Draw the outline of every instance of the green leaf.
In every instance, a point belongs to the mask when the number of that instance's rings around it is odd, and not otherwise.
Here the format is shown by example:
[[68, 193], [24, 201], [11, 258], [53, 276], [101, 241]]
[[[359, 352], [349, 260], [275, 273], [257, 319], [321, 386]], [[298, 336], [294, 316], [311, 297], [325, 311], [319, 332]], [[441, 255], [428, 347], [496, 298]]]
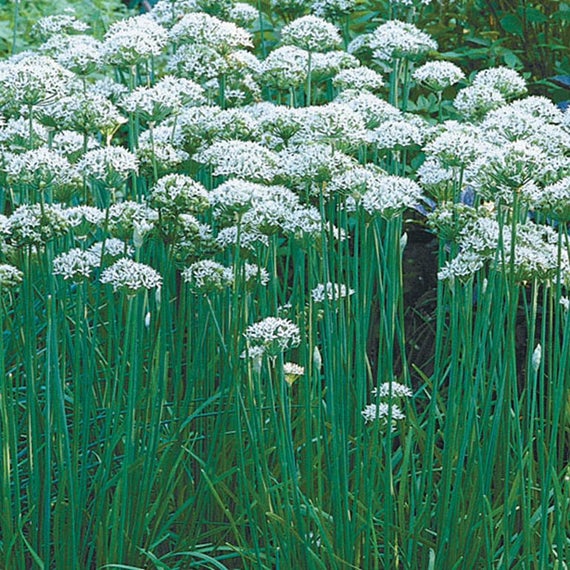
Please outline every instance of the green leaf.
[[548, 21], [548, 17], [542, 12], [536, 8], [528, 7], [525, 12], [526, 14], [526, 18], [528, 22], [537, 23], [543, 23]]
[[522, 23], [520, 19], [517, 15], [512, 14], [508, 14], [499, 20], [502, 27], [506, 32], [511, 34], [516, 35], [522, 36], [523, 32], [523, 27]]
[[511, 51], [509, 50], [503, 54], [503, 60], [506, 66], [513, 68], [519, 68], [523, 66], [523, 65], [519, 57]]

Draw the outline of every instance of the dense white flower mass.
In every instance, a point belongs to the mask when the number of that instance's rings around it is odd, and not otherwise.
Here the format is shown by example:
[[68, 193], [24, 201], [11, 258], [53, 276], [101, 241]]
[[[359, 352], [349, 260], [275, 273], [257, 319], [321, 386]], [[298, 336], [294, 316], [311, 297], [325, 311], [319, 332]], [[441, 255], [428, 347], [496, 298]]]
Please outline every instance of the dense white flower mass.
[[119, 127], [128, 121], [112, 102], [101, 94], [94, 92], [79, 92], [59, 99], [54, 103], [44, 107], [40, 110], [39, 117], [45, 123], [54, 125], [59, 129], [67, 129], [83, 133], [96, 133], [101, 132], [106, 138], [116, 132]]
[[175, 215], [183, 212], [197, 214], [203, 212], [210, 204], [210, 196], [206, 189], [203, 185], [186, 175], [173, 173], [165, 176], [159, 179], [151, 190], [150, 197], [150, 204], [160, 210], [162, 214]]
[[479, 71], [476, 75], [472, 85], [476, 87], [489, 87], [495, 89], [500, 92], [503, 97], [507, 100], [523, 95], [527, 91], [525, 79], [515, 70], [504, 67], [496, 67]]
[[147, 14], [143, 14], [113, 23], [105, 35], [105, 40], [101, 50], [104, 61], [111, 65], [130, 66], [156, 56], [160, 55], [167, 43], [168, 36], [167, 31]]
[[368, 129], [373, 129], [377, 127], [386, 120], [393, 119], [398, 119], [402, 117], [401, 111], [383, 99], [367, 91], [351, 90], [342, 91], [336, 99], [336, 101], [344, 104], [348, 107], [357, 112], [362, 116]]
[[301, 48], [291, 45], [286, 45], [273, 50], [262, 63], [261, 72], [261, 79], [263, 83], [284, 89], [300, 85], [305, 81], [308, 71], [308, 52]]
[[361, 206], [370, 215], [380, 215], [386, 218], [393, 217], [407, 208], [411, 208], [417, 205], [422, 195], [422, 189], [417, 183], [404, 177], [386, 175], [384, 176], [375, 177], [367, 190], [362, 197]]
[[64, 35], [54, 35], [40, 47], [40, 51], [51, 57], [65, 68], [79, 75], [87, 75], [91, 72], [97, 70], [101, 65], [103, 60], [102, 53], [102, 43], [92, 36], [83, 34], [74, 36]]
[[100, 277], [101, 283], [112, 285], [114, 292], [123, 291], [129, 294], [133, 294], [140, 290], [158, 288], [162, 287], [162, 278], [158, 272], [151, 267], [145, 264], [136, 262], [128, 258], [122, 258], [109, 267], [103, 270]]
[[115, 146], [111, 146], [86, 152], [79, 162], [77, 166], [80, 172], [88, 177], [113, 183], [117, 177], [121, 179], [125, 178], [130, 174], [136, 172], [138, 168], [138, 162], [136, 156], [131, 152], [121, 147]]
[[456, 109], [470, 119], [477, 119], [482, 117], [491, 110], [496, 109], [504, 105], [506, 101], [502, 93], [494, 87], [489, 85], [479, 83], [476, 85], [472, 85], [464, 88], [459, 91], [454, 101]]
[[178, 112], [187, 106], [206, 104], [203, 88], [192, 80], [169, 76], [165, 76], [152, 87], [139, 87], [124, 97], [121, 102], [121, 106], [129, 113], [138, 113], [148, 121], [160, 121], [170, 114]]
[[464, 72], [456, 65], [450, 62], [444, 61], [432, 61], [424, 64], [415, 70], [412, 77], [417, 81], [425, 85], [429, 88], [435, 91], [441, 91], [457, 83], [465, 78]]
[[18, 207], [8, 218], [5, 223], [3, 233], [6, 233], [11, 244], [15, 246], [27, 245], [44, 246], [48, 241], [66, 235], [71, 225], [68, 219], [66, 210], [60, 204], [46, 204], [42, 206], [38, 204], [24, 205]]
[[39, 191], [55, 185], [72, 185], [79, 182], [79, 177], [76, 171], [64, 156], [46, 147], [42, 147], [19, 154], [4, 154], [4, 167], [9, 183], [33, 184]]
[[56, 34], [64, 34], [81, 33], [86, 31], [90, 28], [87, 24], [79, 20], [72, 14], [67, 13], [59, 14], [45, 16], [39, 19], [33, 26], [31, 31], [32, 35], [36, 35], [44, 40]]
[[299, 18], [284, 26], [281, 31], [281, 40], [282, 44], [296, 46], [310, 52], [322, 52], [339, 46], [341, 42], [341, 36], [337, 27], [320, 17], [312, 15], [308, 15]]
[[180, 21], [173, 26], [169, 33], [170, 39], [177, 43], [196, 44], [209, 47], [221, 53], [226, 53], [234, 49], [249, 47], [253, 47], [251, 34], [246, 30], [233, 23], [223, 21], [216, 17], [200, 12], [186, 14]]
[[233, 176], [253, 181], [268, 182], [272, 181], [276, 175], [278, 170], [279, 158], [275, 153], [258, 143], [234, 140], [216, 142], [206, 149], [193, 156], [196, 161], [212, 166], [212, 173], [216, 176]]
[[388, 120], [383, 122], [380, 126], [368, 133], [367, 140], [379, 149], [386, 150], [400, 150], [409, 147], [422, 145], [424, 134], [422, 130], [410, 122], [403, 119], [398, 120]]
[[322, 184], [330, 180], [334, 176], [353, 166], [355, 162], [353, 158], [323, 143], [307, 143], [285, 149], [279, 153], [280, 165], [280, 174], [294, 186], [319, 185], [318, 192], [327, 192], [326, 188]]
[[410, 23], [397, 20], [391, 20], [382, 24], [366, 38], [367, 45], [372, 51], [374, 56], [377, 60], [386, 62], [390, 61], [394, 58], [401, 58], [416, 59], [421, 57], [431, 51], [437, 50], [437, 42], [428, 34], [420, 30], [414, 25]]
[[0, 107], [14, 109], [20, 106], [31, 107], [54, 100], [65, 95], [70, 91], [73, 78], [73, 74], [48, 56], [32, 54], [13, 63], [8, 62], [0, 74]]
[[341, 90], [352, 89], [359, 91], [366, 90], [372, 92], [378, 92], [384, 85], [384, 81], [381, 75], [377, 72], [365, 66], [359, 66], [340, 71], [333, 79], [333, 84], [336, 88]]
[[303, 126], [291, 137], [290, 142], [303, 144], [322, 143], [331, 143], [337, 147], [346, 148], [357, 146], [363, 143], [366, 137], [366, 130], [364, 121], [359, 113], [355, 111], [348, 105], [336, 102], [332, 102], [324, 105], [306, 108], [299, 114]]

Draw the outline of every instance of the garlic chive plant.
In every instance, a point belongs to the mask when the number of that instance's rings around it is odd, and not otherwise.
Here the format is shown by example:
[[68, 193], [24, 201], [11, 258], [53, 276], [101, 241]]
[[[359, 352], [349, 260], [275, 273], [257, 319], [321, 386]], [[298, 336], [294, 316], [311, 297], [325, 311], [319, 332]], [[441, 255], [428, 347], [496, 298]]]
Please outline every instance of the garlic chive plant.
[[[331, 570], [397, 568], [563, 568], [570, 558], [570, 352], [570, 207], [570, 114], [542, 96], [528, 95], [523, 73], [503, 66], [470, 73], [438, 51], [437, 41], [415, 23], [427, 0], [394, 0], [378, 19], [361, 18], [363, 3], [346, 0], [262, 1], [158, 0], [149, 12], [118, 20], [100, 38], [70, 13], [42, 18], [33, 29], [40, 45], [0, 61], [0, 569], [159, 568], [173, 570], [192, 567]], [[432, 261], [433, 284], [411, 285], [417, 265]], [[420, 249], [412, 237], [418, 226], [431, 244]], [[428, 112], [414, 101], [434, 101]]]

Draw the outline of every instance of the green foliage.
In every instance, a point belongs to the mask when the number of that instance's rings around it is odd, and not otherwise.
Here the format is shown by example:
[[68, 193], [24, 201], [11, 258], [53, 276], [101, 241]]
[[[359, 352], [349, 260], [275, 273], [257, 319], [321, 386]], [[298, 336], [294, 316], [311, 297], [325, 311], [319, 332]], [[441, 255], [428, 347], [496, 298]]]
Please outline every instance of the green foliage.
[[[95, 0], [91, 1], [83, 0], [78, 1], [68, 0], [41, 0], [37, 1], [25, 0], [18, 1], [12, 0], [0, 0], [0, 56], [16, 51], [21, 51], [38, 42], [30, 34], [33, 24], [43, 16], [59, 14], [67, 10], [76, 15], [78, 19], [89, 23], [92, 34], [96, 37], [101, 37], [112, 22], [126, 15], [125, 4], [119, 0]], [[14, 37], [17, 41], [15, 50], [13, 45]]]

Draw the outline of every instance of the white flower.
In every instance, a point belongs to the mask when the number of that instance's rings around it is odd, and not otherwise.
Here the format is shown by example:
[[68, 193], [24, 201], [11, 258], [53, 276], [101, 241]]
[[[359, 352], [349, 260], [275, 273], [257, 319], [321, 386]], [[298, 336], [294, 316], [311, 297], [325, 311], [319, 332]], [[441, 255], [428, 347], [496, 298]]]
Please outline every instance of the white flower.
[[216, 17], [200, 12], [186, 14], [178, 23], [174, 25], [170, 31], [170, 38], [173, 42], [178, 43], [197, 44], [207, 46], [214, 49], [220, 53], [225, 53], [237, 48], [253, 47], [251, 34], [246, 30], [230, 22], [226, 22], [221, 20]]
[[105, 40], [102, 47], [103, 59], [110, 65], [130, 66], [153, 57], [160, 55], [168, 40], [167, 31], [157, 23], [146, 13], [113, 23], [105, 35]]
[[275, 153], [258, 143], [234, 140], [216, 142], [206, 149], [193, 156], [194, 160], [210, 165], [213, 169], [213, 176], [233, 176], [254, 181], [270, 182], [276, 175], [278, 170], [278, 157]]
[[66, 216], [72, 228], [77, 228], [85, 223], [92, 225], [94, 229], [100, 226], [105, 219], [105, 212], [102, 210], [93, 206], [82, 205], [65, 209]]
[[499, 67], [482, 70], [477, 73], [473, 81], [473, 86], [478, 87], [478, 86], [496, 89], [506, 100], [525, 94], [527, 90], [524, 78], [518, 74], [515, 70], [504, 67]]
[[247, 250], [254, 251], [258, 248], [267, 248], [269, 245], [269, 240], [267, 235], [261, 234], [257, 229], [240, 229], [236, 226], [231, 226], [220, 230], [217, 235], [215, 241], [218, 246], [222, 249], [230, 247], [239, 247]]
[[395, 381], [386, 382], [377, 387], [372, 390], [372, 396], [378, 396], [382, 398], [389, 397], [395, 398], [408, 397], [412, 397], [412, 390], [408, 387], [402, 384]]
[[124, 97], [120, 104], [127, 112], [137, 113], [144, 119], [148, 121], [160, 121], [171, 113], [175, 113], [181, 110], [183, 106], [206, 104], [203, 88], [193, 81], [187, 79], [164, 76], [153, 87], [139, 87]]
[[490, 111], [504, 105], [506, 101], [504, 97], [500, 91], [491, 86], [478, 83], [477, 85], [473, 85], [460, 90], [457, 95], [454, 101], [454, 105], [457, 110], [468, 118], [476, 119], [482, 117]]
[[400, 150], [404, 148], [421, 145], [423, 141], [423, 134], [420, 128], [403, 119], [397, 120], [388, 120], [382, 123], [375, 129], [368, 134], [368, 140], [379, 149], [384, 150]]
[[541, 190], [535, 203], [535, 208], [543, 211], [549, 216], [555, 219], [565, 222], [570, 221], [570, 176], [566, 176], [555, 183], [547, 186]]
[[[98, 140], [93, 136], [86, 136], [74, 131], [64, 130], [54, 134], [52, 142], [52, 149], [65, 157], [71, 162], [76, 162], [86, 150], [93, 150], [100, 147]], [[78, 177], [80, 172], [75, 171]]]
[[388, 404], [380, 401], [379, 403], [366, 405], [364, 409], [361, 412], [365, 422], [371, 422], [376, 421], [387, 422], [390, 417], [392, 421], [402, 420], [405, 419], [405, 415], [396, 404]]
[[278, 88], [285, 89], [301, 85], [306, 79], [308, 71], [308, 51], [292, 45], [286, 45], [273, 50], [265, 59], [262, 63], [261, 70], [261, 78], [262, 82], [270, 86], [274, 86]]
[[102, 241], [96, 242], [88, 248], [88, 252], [94, 256], [97, 260], [101, 260], [103, 257], [114, 258], [122, 256], [125, 257], [131, 257], [134, 253], [134, 248], [118, 238], [107, 238]]
[[41, 52], [51, 57], [68, 70], [81, 75], [87, 75], [91, 72], [97, 70], [100, 66], [102, 62], [102, 43], [92, 36], [80, 34], [71, 36], [65, 35], [56, 35], [52, 37], [40, 47]]
[[401, 111], [384, 100], [367, 91], [357, 91], [353, 89], [341, 92], [335, 101], [342, 103], [360, 114], [363, 118], [368, 129], [373, 129], [377, 127], [386, 120], [403, 118]]
[[431, 51], [437, 50], [437, 42], [428, 34], [420, 30], [413, 24], [396, 20], [390, 20], [379, 26], [375, 31], [371, 33], [367, 39], [368, 44], [373, 53], [373, 57], [381, 61], [389, 62], [394, 58], [401, 58], [416, 59]]
[[259, 14], [258, 10], [249, 4], [242, 2], [237, 2], [230, 8], [229, 15], [229, 19], [240, 26], [247, 27], [252, 27], [259, 18]]
[[176, 53], [169, 57], [167, 68], [168, 71], [172, 71], [179, 76], [189, 78], [200, 83], [204, 83], [217, 78], [228, 73], [230, 69], [229, 62], [221, 54], [211, 47], [200, 44], [183, 44], [177, 49]]
[[514, 193], [521, 195], [526, 199], [533, 201], [537, 192], [535, 181], [540, 181], [543, 176], [547, 175], [550, 169], [550, 161], [548, 155], [539, 147], [522, 140], [506, 143], [499, 147], [492, 147], [472, 164], [466, 172], [466, 181], [478, 188], [487, 199], [501, 200], [506, 203], [511, 204], [514, 198]]
[[101, 283], [112, 285], [115, 292], [121, 290], [131, 295], [141, 289], [147, 289], [160, 288], [162, 284], [162, 278], [158, 272], [146, 264], [134, 262], [133, 260], [126, 258], [122, 258], [103, 271], [100, 278]]
[[329, 301], [336, 301], [351, 295], [354, 294], [354, 290], [349, 288], [344, 284], [328, 282], [319, 284], [311, 292], [311, 297], [315, 303], [321, 303], [326, 299]]
[[406, 209], [417, 205], [422, 195], [422, 191], [419, 185], [415, 182], [407, 178], [396, 176], [386, 175], [377, 177], [371, 181], [371, 185], [363, 195], [361, 203], [362, 207], [368, 214], [373, 215], [378, 214], [386, 218], [390, 218]]
[[79, 33], [87, 31], [90, 27], [83, 22], [78, 20], [75, 16], [69, 13], [60, 14], [45, 16], [39, 19], [32, 27], [32, 35], [37, 35], [40, 39], [45, 40], [53, 35], [63, 33], [69, 34], [78, 32]]
[[192, 12], [201, 11], [197, 0], [158, 0], [153, 6], [150, 12], [151, 17], [160, 24], [170, 28], [184, 16]]
[[381, 75], [375, 71], [365, 66], [360, 66], [340, 71], [333, 79], [333, 84], [336, 88], [341, 90], [352, 89], [359, 91], [366, 90], [372, 92], [380, 90], [384, 85], [384, 81]]
[[48, 140], [48, 133], [44, 126], [34, 119], [30, 121], [24, 117], [18, 118], [11, 118], [7, 120], [0, 130], [0, 150], [3, 147], [9, 151], [15, 153], [30, 150], [30, 148], [36, 148], [46, 144]]
[[125, 240], [132, 238], [135, 232], [142, 237], [153, 229], [155, 224], [158, 219], [158, 213], [146, 204], [132, 201], [116, 202], [110, 206], [108, 213], [108, 228], [113, 236]]
[[443, 61], [430, 61], [419, 67], [413, 74], [413, 78], [417, 81], [424, 84], [429, 88], [435, 91], [442, 91], [450, 86], [455, 84], [465, 78], [464, 72], [457, 66], [451, 62]]
[[451, 121], [447, 121], [439, 133], [428, 143], [424, 147], [425, 152], [431, 157], [437, 159], [442, 166], [449, 167], [464, 167], [485, 154], [491, 148], [489, 143], [483, 139], [484, 134], [483, 130], [468, 124], [464, 124]]
[[194, 292], [206, 293], [216, 291], [221, 291], [227, 287], [231, 287], [234, 281], [232, 268], [227, 267], [211, 259], [205, 259], [194, 263], [182, 271], [182, 276], [185, 282], [189, 283]]
[[285, 149], [279, 153], [281, 167], [280, 174], [293, 184], [302, 186], [306, 184], [318, 185], [317, 191], [327, 191], [322, 186], [323, 182], [329, 181], [332, 177], [355, 165], [354, 159], [339, 151], [332, 149], [330, 145], [322, 143], [313, 144], [304, 144]]
[[50, 57], [33, 54], [14, 63], [8, 63], [5, 68], [4, 73], [0, 73], [0, 106], [18, 107], [22, 105], [31, 107], [57, 99], [67, 94], [71, 86], [73, 74], [64, 68]]
[[296, 19], [282, 28], [281, 33], [281, 42], [285, 45], [293, 45], [309, 51], [323, 52], [331, 49], [337, 46], [341, 43], [341, 37], [338, 28], [318, 16], [308, 15]]
[[44, 204], [42, 208], [40, 204], [32, 205], [21, 205], [11, 214], [7, 220], [5, 227], [6, 232], [9, 236], [9, 240], [11, 244], [16, 246], [25, 245], [43, 246], [46, 242], [66, 234], [70, 228], [70, 224], [67, 216], [67, 212], [58, 204]]
[[291, 386], [297, 379], [303, 375], [305, 371], [304, 367], [292, 362], [285, 362], [283, 366], [283, 370], [285, 381]]
[[356, 57], [341, 50], [332, 50], [324, 53], [316, 52], [312, 54], [311, 71], [311, 76], [318, 80], [322, 80], [333, 76], [343, 70], [357, 67], [361, 64]]
[[44, 190], [48, 187], [68, 185], [73, 185], [78, 182], [78, 176], [68, 160], [60, 154], [46, 147], [42, 147], [20, 154], [4, 154], [5, 161], [4, 169], [7, 174], [8, 181], [12, 183], [33, 185], [39, 190]]
[[190, 177], [182, 174], [169, 174], [159, 179], [152, 188], [150, 192], [150, 200], [152, 205], [168, 215], [176, 215], [183, 212], [196, 214], [204, 211], [210, 204], [209, 194], [203, 185], [197, 182]]
[[127, 122], [126, 118], [121, 115], [115, 105], [104, 96], [94, 92], [80, 92], [60, 99], [51, 105], [41, 108], [40, 117], [46, 125], [51, 123], [59, 129], [68, 129], [83, 133], [103, 133], [105, 137], [110, 136], [123, 124]]
[[340, 16], [349, 14], [356, 8], [356, 0], [313, 0], [311, 7], [314, 14], [319, 17], [331, 19], [339, 18]]
[[301, 340], [299, 327], [288, 319], [276, 317], [268, 317], [249, 326], [248, 326], [244, 334], [250, 348], [261, 347], [264, 353], [270, 356], [274, 356], [288, 349], [299, 345]]
[[7, 264], [0, 264], [0, 288], [4, 288], [11, 287], [18, 285], [22, 281], [23, 277], [23, 273], [17, 268], [11, 265]]
[[176, 119], [176, 127], [186, 150], [204, 146], [215, 141], [252, 140], [258, 139], [258, 124], [248, 113], [240, 109], [231, 109], [223, 110], [217, 107], [202, 106], [186, 108]]
[[356, 165], [334, 176], [327, 186], [327, 190], [331, 195], [338, 194], [344, 196], [349, 196], [358, 203], [362, 196], [370, 186], [375, 184], [375, 179], [379, 176], [386, 175], [384, 171], [375, 165], [370, 163], [364, 166]]
[[99, 266], [100, 259], [93, 253], [89, 251], [84, 251], [77, 247], [55, 257], [53, 261], [53, 275], [60, 275], [66, 280], [70, 280], [79, 281], [90, 276], [93, 268]]
[[105, 181], [112, 185], [117, 182], [121, 182], [132, 173], [137, 172], [138, 166], [138, 162], [136, 156], [126, 149], [116, 146], [111, 146], [93, 150], [86, 152], [77, 165], [78, 170], [87, 177]]

